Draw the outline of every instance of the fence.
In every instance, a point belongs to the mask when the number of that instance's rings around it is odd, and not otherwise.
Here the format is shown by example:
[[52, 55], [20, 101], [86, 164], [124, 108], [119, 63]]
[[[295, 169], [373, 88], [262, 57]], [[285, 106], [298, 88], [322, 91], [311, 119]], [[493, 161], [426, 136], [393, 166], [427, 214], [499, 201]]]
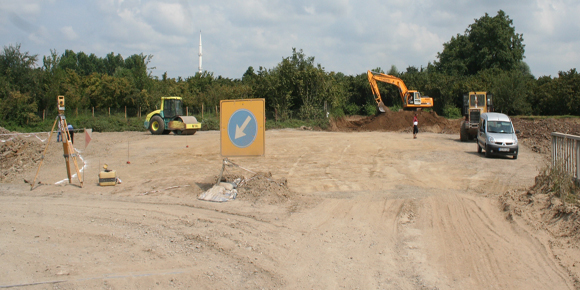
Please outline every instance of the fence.
[[552, 139], [552, 166], [558, 166], [567, 172], [569, 172], [580, 184], [580, 136], [571, 135], [554, 132], [551, 133]]
[[[105, 108], [101, 107], [80, 108], [70, 108], [65, 111], [65, 115], [68, 117], [89, 116], [96, 117], [116, 116], [123, 115], [127, 118], [131, 118], [136, 117], [144, 119], [146, 115], [153, 110], [146, 111], [145, 107], [125, 107], [127, 106], [118, 108], [110, 107]], [[183, 114], [189, 116], [195, 116], [202, 120], [204, 116], [219, 116], [220, 110], [220, 106], [212, 106], [203, 105], [199, 106], [193, 106], [183, 107]], [[287, 110], [284, 115], [274, 110], [265, 112], [267, 119], [278, 120], [292, 119], [297, 117], [300, 115], [297, 111]], [[40, 120], [44, 121], [46, 119], [53, 120], [57, 113], [56, 107], [52, 110], [40, 110], [36, 113]], [[328, 117], [332, 107], [325, 101], [323, 105], [314, 109], [317, 112], [313, 115]]]
[[[152, 111], [147, 111], [142, 107], [100, 108], [90, 107], [92, 108], [85, 108], [79, 109], [77, 108], [66, 110], [65, 115], [70, 117], [85, 116], [89, 116], [98, 117], [116, 115], [123, 115], [127, 118], [131, 118], [136, 117], [143, 118]], [[209, 114], [218, 114], [218, 108], [213, 106], [208, 108], [207, 106], [195, 107], [189, 106], [191, 107], [184, 107], [182, 112], [186, 115], [203, 115], [204, 113]], [[37, 112], [37, 116], [43, 121], [48, 118], [52, 120], [57, 113], [56, 109], [47, 112], [46, 110], [41, 110]]]

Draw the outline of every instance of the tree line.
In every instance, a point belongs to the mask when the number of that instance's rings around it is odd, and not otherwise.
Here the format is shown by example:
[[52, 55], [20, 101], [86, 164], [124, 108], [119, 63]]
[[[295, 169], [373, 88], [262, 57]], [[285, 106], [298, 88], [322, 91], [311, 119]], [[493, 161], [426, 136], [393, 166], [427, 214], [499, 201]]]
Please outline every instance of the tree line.
[[[134, 54], [126, 58], [112, 52], [104, 57], [68, 50], [61, 54], [51, 49], [50, 54], [41, 58], [23, 51], [20, 44], [5, 46], [0, 56], [0, 124], [22, 126], [39, 121], [39, 111], [56, 113], [56, 95], [65, 95], [67, 110], [71, 109], [140, 107], [143, 112], [154, 110], [162, 96], [174, 95], [183, 97], [185, 107], [218, 106], [221, 99], [265, 98], [268, 117], [279, 119], [297, 118], [302, 119], [325, 118], [325, 104], [333, 116], [359, 114], [376, 115], [377, 109], [365, 72], [350, 76], [339, 72], [328, 72], [310, 56], [306, 56], [302, 50], [293, 48], [290, 56], [284, 58], [273, 68], [249, 67], [239, 79], [224, 78], [207, 71], [185, 78], [168, 78], [166, 72], [160, 77], [151, 75], [150, 61], [153, 55]], [[445, 43], [436, 60], [419, 68], [411, 66], [402, 71], [393, 66], [385, 73], [401, 77], [409, 88], [418, 90], [434, 99], [434, 110], [441, 115], [454, 118], [459, 117], [464, 93], [471, 91], [487, 91], [493, 94], [496, 110], [512, 115], [580, 115], [580, 76], [575, 68], [560, 72], [554, 77], [548, 76], [534, 77], [524, 60], [523, 35], [517, 33], [509, 16], [500, 10], [494, 17], [486, 14], [470, 25], [463, 34], [458, 34]], [[391, 107], [403, 107], [396, 88], [391, 85], [379, 83], [384, 103]], [[384, 72], [379, 66], [371, 71]]]

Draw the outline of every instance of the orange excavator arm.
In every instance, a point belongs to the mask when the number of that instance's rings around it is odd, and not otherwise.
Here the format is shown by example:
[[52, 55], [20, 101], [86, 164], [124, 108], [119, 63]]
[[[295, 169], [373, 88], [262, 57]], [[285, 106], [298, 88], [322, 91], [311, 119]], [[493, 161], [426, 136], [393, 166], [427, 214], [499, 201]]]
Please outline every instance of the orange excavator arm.
[[401, 99], [403, 103], [403, 108], [425, 108], [432, 107], [433, 103], [432, 98], [426, 97], [421, 97], [420, 93], [416, 91], [408, 89], [403, 80], [395, 76], [372, 72], [368, 69], [367, 75], [372, 91], [380, 111], [385, 113], [385, 106], [380, 95], [379, 89], [377, 83], [379, 81], [391, 84], [397, 86], [399, 90], [399, 94]]
[[371, 87], [372, 92], [375, 98], [375, 100], [378, 106], [379, 110], [380, 111], [384, 113], [385, 111], [385, 107], [380, 94], [378, 86], [372, 72], [369, 70], [367, 73], [368, 80]]

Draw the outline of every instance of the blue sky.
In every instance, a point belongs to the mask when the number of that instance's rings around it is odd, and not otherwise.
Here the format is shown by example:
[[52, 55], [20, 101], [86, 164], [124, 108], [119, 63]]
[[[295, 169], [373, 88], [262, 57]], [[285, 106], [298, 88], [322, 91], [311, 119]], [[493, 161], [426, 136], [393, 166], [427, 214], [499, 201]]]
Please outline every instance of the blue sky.
[[194, 75], [198, 69], [199, 34], [201, 29], [203, 44], [203, 70], [229, 78], [240, 78], [249, 66], [272, 68], [284, 57], [290, 56], [293, 48], [302, 49], [307, 56], [313, 56], [326, 70], [355, 75], [377, 67], [387, 70], [394, 64], [400, 72], [409, 66], [421, 67], [436, 60], [437, 53], [442, 51], [443, 43], [448, 41], [486, 13], [494, 17], [501, 8], [512, 19], [517, 33], [523, 34], [526, 61], [535, 77], [546, 75], [556, 76], [559, 71], [566, 71], [579, 66], [580, 57], [580, 1], [574, 0], [490, 0], [486, 1], [458, 0], [371, 0], [365, 1], [331, 0], [292, 1], [266, 0], [223, 1], [121, 0], [82, 1], [76, 0], [1, 0], [0, 5], [0, 38], [2, 46], [21, 43], [21, 51], [39, 55], [38, 65], [42, 65], [42, 56], [49, 55], [52, 48], [61, 54], [67, 49], [103, 57], [111, 51], [124, 57], [141, 53], [154, 55], [150, 64], [154, 77], [167, 72], [169, 77], [186, 77]]

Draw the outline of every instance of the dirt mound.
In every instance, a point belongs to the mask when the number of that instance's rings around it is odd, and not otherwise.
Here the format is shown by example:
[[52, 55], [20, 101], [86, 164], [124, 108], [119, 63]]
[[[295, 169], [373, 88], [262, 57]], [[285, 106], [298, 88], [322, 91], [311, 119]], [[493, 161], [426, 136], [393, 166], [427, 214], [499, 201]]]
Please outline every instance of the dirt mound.
[[459, 128], [461, 119], [451, 120], [439, 116], [434, 112], [416, 111], [400, 111], [398, 112], [389, 111], [377, 115], [365, 117], [361, 116], [348, 116], [331, 120], [330, 129], [333, 131], [384, 131], [407, 132], [411, 132], [412, 128], [413, 114], [418, 113], [419, 131], [428, 132], [454, 134], [459, 134]]
[[536, 228], [542, 228], [548, 231], [554, 238], [563, 239], [562, 244], [576, 244], [580, 239], [580, 211], [577, 195], [579, 188], [574, 182], [574, 178], [570, 175], [558, 170], [557, 168], [545, 167], [535, 179], [535, 184], [529, 190], [510, 190], [499, 197], [500, 204], [505, 212], [507, 220], [513, 220], [518, 217], [525, 220]]
[[[580, 119], [569, 118], [557, 119], [552, 118], [544, 119], [512, 118], [515, 129], [522, 131], [518, 136], [519, 141], [524, 145], [529, 147], [535, 152], [544, 154], [548, 154], [551, 150], [551, 132], [557, 132], [574, 135], [580, 135]], [[382, 131], [411, 132], [414, 111], [401, 111], [397, 112], [387, 111], [387, 112], [373, 116], [366, 117], [362, 116], [348, 116], [331, 120], [330, 131], [344, 131], [348, 132], [365, 131]], [[434, 112], [418, 112], [419, 128], [419, 132], [431, 132], [438, 133], [455, 134], [459, 135], [459, 130], [462, 119], [455, 119], [449, 120], [443, 117], [439, 116]]]
[[522, 131], [518, 135], [518, 140], [523, 144], [531, 148], [535, 152], [545, 154], [549, 154], [551, 151], [551, 133], [556, 132], [575, 135], [580, 135], [580, 119], [569, 119], [571, 118], [557, 119], [552, 118], [546, 119], [512, 118], [514, 129]]
[[289, 200], [293, 194], [291, 190], [287, 187], [287, 183], [286, 179], [277, 180], [272, 178], [271, 172], [265, 173], [260, 172], [250, 177], [245, 177], [239, 174], [229, 173], [224, 174], [222, 178], [222, 182], [239, 183], [237, 190], [237, 199], [248, 201], [254, 203], [277, 204], [285, 202]]
[[[37, 162], [41, 161], [44, 144], [38, 139], [33, 136], [25, 135], [0, 135], [0, 182], [10, 181], [27, 168], [37, 166]], [[8, 134], [15, 133], [0, 127], [0, 134]]]

